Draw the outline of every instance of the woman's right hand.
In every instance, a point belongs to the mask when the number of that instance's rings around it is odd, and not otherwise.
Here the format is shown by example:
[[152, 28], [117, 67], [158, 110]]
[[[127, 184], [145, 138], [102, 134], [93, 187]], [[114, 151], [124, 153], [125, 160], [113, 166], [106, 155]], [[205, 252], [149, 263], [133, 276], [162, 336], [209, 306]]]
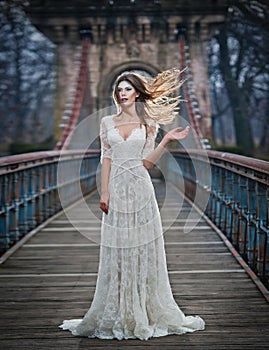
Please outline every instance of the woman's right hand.
[[108, 214], [109, 204], [109, 193], [107, 192], [105, 192], [101, 194], [100, 203], [100, 209], [103, 211], [107, 214]]

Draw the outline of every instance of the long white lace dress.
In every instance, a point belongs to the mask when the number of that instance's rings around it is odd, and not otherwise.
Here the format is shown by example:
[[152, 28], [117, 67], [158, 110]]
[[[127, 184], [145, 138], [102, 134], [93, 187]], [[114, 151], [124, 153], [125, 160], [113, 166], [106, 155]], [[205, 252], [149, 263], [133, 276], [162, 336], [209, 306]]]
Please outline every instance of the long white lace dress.
[[102, 117], [100, 129], [101, 149], [101, 163], [103, 158], [112, 158], [112, 163], [108, 187], [110, 194], [109, 213], [102, 216], [100, 256], [99, 268], [95, 294], [90, 308], [82, 319], [66, 320], [59, 327], [70, 330], [74, 336], [97, 337], [103, 339], [120, 339], [138, 338], [142, 340], [146, 340], [151, 337], [158, 337], [170, 334], [181, 334], [198, 330], [203, 330], [205, 326], [203, 319], [198, 316], [185, 316], [176, 303], [173, 297], [168, 277], [161, 219], [152, 182], [149, 174], [142, 161], [154, 148], [158, 125], [154, 124], [153, 131], [146, 136], [146, 129], [144, 125], [133, 130], [129, 137], [124, 140], [115, 124], [114, 116]]

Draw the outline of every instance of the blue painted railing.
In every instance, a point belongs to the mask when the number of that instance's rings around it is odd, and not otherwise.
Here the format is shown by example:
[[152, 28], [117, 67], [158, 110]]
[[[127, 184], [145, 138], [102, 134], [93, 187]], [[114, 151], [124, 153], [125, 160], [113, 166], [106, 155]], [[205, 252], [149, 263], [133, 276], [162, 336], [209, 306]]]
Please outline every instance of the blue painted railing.
[[[197, 150], [193, 151], [171, 150], [173, 157], [163, 157], [166, 181], [172, 182], [179, 188], [183, 186], [182, 191], [202, 209], [227, 237], [252, 269], [268, 287], [269, 278], [269, 244], [268, 240], [269, 228], [269, 163], [264, 161], [231, 154], [212, 151]], [[85, 152], [75, 151], [64, 151], [38, 152], [30, 154], [0, 158], [0, 179], [1, 187], [0, 210], [0, 252], [2, 253], [24, 236], [28, 232], [62, 209], [62, 205], [67, 206], [76, 201], [83, 195], [89, 193], [96, 188], [96, 172], [100, 157], [100, 151], [95, 150]]]
[[178, 186], [178, 165], [184, 178], [184, 193], [199, 206], [199, 201], [195, 200], [197, 196], [201, 199], [208, 198], [208, 203], [206, 208], [202, 208], [210, 219], [226, 236], [247, 263], [267, 287], [269, 286], [269, 243], [268, 239], [269, 231], [269, 162], [232, 154], [224, 153], [213, 151], [200, 151], [198, 150], [185, 152], [180, 150], [176, 150], [172, 152], [175, 159], [177, 160], [176, 165], [169, 161], [169, 157], [166, 158], [167, 163], [165, 166], [168, 170], [165, 178]]
[[85, 152], [75, 151], [62, 151], [38, 152], [0, 158], [0, 182], [1, 186], [0, 209], [0, 253], [4, 252], [24, 236], [28, 232], [62, 209], [62, 205], [66, 206], [78, 200], [82, 193], [84, 195], [92, 191], [96, 186], [96, 171], [99, 161], [100, 153], [95, 150]]

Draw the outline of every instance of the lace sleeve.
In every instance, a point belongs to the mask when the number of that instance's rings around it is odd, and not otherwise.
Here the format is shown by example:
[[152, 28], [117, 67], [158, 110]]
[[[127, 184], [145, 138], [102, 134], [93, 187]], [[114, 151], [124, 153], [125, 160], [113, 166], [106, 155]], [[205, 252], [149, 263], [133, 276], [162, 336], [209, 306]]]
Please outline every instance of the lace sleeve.
[[100, 161], [102, 165], [102, 162], [103, 158], [107, 158], [111, 159], [112, 157], [112, 150], [107, 138], [107, 127], [104, 121], [105, 120], [101, 120], [100, 128], [100, 132], [101, 150], [101, 154]]
[[144, 147], [142, 151], [142, 159], [146, 159], [149, 154], [154, 150], [155, 146], [155, 141], [158, 131], [159, 125], [155, 123], [151, 125], [150, 124], [150, 129], [147, 136]]

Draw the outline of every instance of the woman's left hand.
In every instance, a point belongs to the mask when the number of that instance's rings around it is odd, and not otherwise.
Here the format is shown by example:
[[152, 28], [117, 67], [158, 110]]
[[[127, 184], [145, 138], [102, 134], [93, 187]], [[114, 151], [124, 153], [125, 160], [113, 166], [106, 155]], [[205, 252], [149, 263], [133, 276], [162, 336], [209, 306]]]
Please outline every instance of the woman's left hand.
[[183, 128], [182, 127], [178, 127], [169, 131], [164, 137], [167, 143], [174, 140], [178, 140], [178, 141], [182, 140], [188, 136], [190, 129], [190, 127], [188, 126], [183, 130], [182, 130]]

